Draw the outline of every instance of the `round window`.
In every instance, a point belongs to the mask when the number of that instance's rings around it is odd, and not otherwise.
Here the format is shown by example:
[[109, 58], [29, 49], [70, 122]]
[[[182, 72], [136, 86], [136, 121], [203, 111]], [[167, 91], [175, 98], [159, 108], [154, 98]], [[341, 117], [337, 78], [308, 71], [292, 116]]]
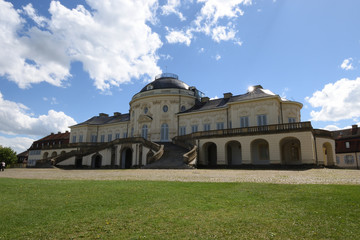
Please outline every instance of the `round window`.
[[181, 110], [182, 112], [186, 110], [186, 108], [183, 104], [183, 106], [181, 106]]
[[148, 113], [148, 109], [149, 108], [145, 107], [144, 112], [146, 115]]
[[168, 111], [168, 106], [166, 105], [163, 106], [163, 111], [166, 112]]

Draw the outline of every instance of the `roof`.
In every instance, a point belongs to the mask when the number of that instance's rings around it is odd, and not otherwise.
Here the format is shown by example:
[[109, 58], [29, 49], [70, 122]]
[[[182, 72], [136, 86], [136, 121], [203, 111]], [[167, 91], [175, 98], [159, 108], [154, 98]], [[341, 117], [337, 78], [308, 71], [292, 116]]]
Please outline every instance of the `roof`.
[[[197, 111], [214, 110], [219, 109], [225, 107], [230, 103], [232, 103], [250, 100], [263, 98], [275, 96], [279, 96], [269, 90], [261, 88], [263, 87], [259, 85], [253, 87], [253, 90], [247, 92], [247, 93], [240, 95], [232, 96], [228, 98], [225, 98], [213, 99], [206, 102], [198, 102], [191, 108], [185, 111], [181, 112], [182, 113], [199, 112]], [[281, 98], [282, 101], [290, 101], [286, 99]]]
[[156, 89], [166, 89], [170, 88], [181, 89], [189, 90], [189, 86], [185, 83], [179, 80], [176, 75], [169, 76], [168, 74], [162, 74], [152, 82], [146, 85], [140, 92], [150, 91]]
[[52, 133], [49, 135], [34, 142], [46, 141], [59, 140], [69, 139], [70, 135], [70, 132], [67, 131], [63, 133], [59, 132], [56, 134]]
[[73, 126], [72, 127], [76, 126], [89, 125], [98, 125], [109, 124], [114, 123], [125, 122], [130, 120], [130, 114], [128, 113], [126, 114], [117, 114], [113, 116], [109, 116], [105, 114], [100, 114], [99, 116], [95, 116], [91, 118], [86, 121]]
[[357, 125], [353, 125], [352, 128], [344, 129], [340, 130], [332, 131], [334, 139], [337, 140], [353, 138], [359, 138], [360, 136], [360, 129]]

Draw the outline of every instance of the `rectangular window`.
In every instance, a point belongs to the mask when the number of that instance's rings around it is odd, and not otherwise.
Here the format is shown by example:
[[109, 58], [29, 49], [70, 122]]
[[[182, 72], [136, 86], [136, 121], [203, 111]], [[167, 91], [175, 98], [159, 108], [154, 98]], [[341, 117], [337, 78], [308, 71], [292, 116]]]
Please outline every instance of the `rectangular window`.
[[72, 139], [72, 143], [76, 143], [76, 136], [73, 136]]
[[101, 135], [100, 142], [105, 142], [105, 135]]
[[265, 115], [259, 115], [258, 114], [257, 119], [258, 126], [263, 126], [267, 125], [267, 116]]
[[240, 118], [240, 128], [247, 127], [249, 127], [249, 120], [248, 116], [244, 116]]
[[83, 135], [80, 135], [79, 138], [79, 142], [82, 143], [83, 141]]
[[210, 128], [210, 124], [204, 124], [204, 131], [210, 131], [211, 127]]
[[291, 123], [295, 123], [296, 121], [296, 119], [294, 118], [288, 118], [288, 122]]
[[219, 122], [215, 125], [217, 125], [217, 130], [221, 130], [224, 129], [224, 122]]
[[350, 142], [346, 142], [346, 144], [345, 142], [346, 148], [350, 148]]
[[229, 121], [229, 126], [227, 127], [231, 129], [232, 127], [232, 123], [233, 122]]
[[193, 133], [198, 131], [198, 125], [193, 125], [191, 126], [192, 130], [192, 134]]
[[115, 135], [115, 139], [119, 139], [120, 137], [120, 133], [116, 133]]
[[134, 137], [134, 128], [131, 128], [131, 137]]
[[186, 135], [186, 126], [180, 126], [179, 132], [180, 130], [179, 134], [180, 136], [185, 135]]
[[112, 140], [112, 134], [108, 134], [108, 142], [111, 142]]
[[91, 138], [91, 142], [95, 143], [96, 141], [97, 143], [97, 135], [92, 135]]
[[124, 132], [123, 134], [123, 138], [127, 138], [127, 132]]

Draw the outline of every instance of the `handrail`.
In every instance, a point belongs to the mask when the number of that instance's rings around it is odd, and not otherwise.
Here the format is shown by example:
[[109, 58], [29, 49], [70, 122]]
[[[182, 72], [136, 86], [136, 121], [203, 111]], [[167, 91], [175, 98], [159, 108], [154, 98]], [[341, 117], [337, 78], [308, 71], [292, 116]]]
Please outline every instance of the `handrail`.
[[148, 163], [149, 164], [155, 162], [161, 158], [164, 152], [164, 145], [160, 145], [160, 149], [151, 157], [149, 158]]
[[184, 163], [188, 164], [190, 163], [197, 158], [197, 147], [195, 144], [192, 149], [188, 152], [183, 155]]
[[181, 136], [177, 136], [173, 139], [176, 141], [183, 141], [186, 139], [193, 139], [211, 137], [220, 137], [238, 135], [244, 135], [265, 134], [276, 133], [294, 131], [300, 131], [313, 130], [312, 125], [311, 127], [311, 122], [297, 122], [299, 123], [294, 123], [276, 124], [272, 125], [258, 126], [239, 128], [235, 128], [218, 130], [214, 130], [197, 132]]

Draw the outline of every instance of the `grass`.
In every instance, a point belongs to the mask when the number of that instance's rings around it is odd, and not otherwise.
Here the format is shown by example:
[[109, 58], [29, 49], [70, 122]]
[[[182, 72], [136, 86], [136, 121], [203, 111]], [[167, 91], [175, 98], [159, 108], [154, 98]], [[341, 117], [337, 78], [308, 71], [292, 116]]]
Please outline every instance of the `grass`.
[[0, 179], [1, 192], [0, 197], [0, 239], [360, 239], [360, 230], [358, 226], [360, 218], [360, 186], [348, 185], [289, 185], [246, 183], [194, 183], [172, 182], [132, 181], [80, 181]]

